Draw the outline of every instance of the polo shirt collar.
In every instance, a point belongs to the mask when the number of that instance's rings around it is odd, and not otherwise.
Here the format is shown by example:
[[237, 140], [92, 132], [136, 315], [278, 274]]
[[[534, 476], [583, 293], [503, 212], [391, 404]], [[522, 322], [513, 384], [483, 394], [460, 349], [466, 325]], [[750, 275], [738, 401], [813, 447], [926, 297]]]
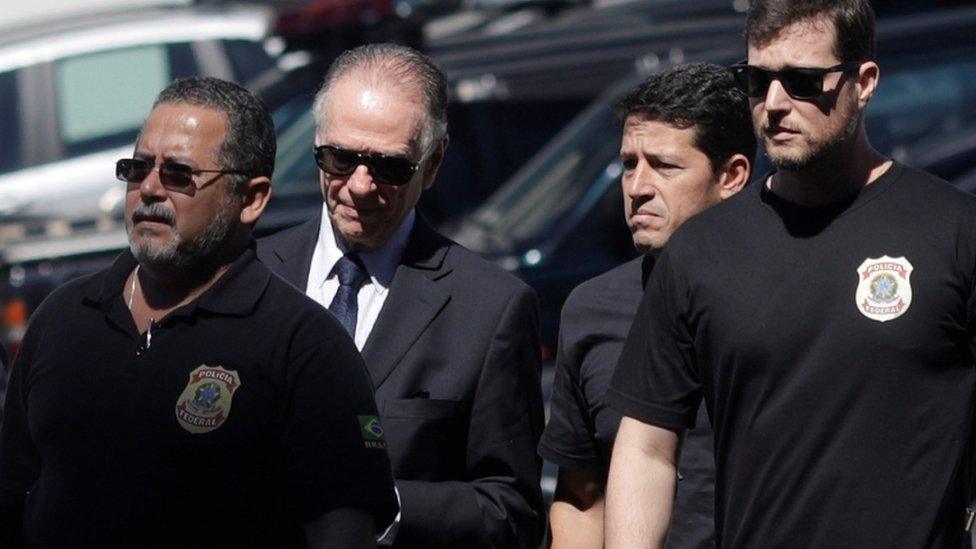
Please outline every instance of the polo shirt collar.
[[[194, 301], [172, 313], [190, 316], [197, 308], [219, 314], [234, 315], [243, 315], [252, 311], [263, 293], [272, 275], [269, 270], [256, 260], [254, 239], [224, 274], [205, 292]], [[128, 249], [117, 257], [111, 266], [90, 284], [86, 293], [87, 298], [98, 303], [107, 311], [112, 300], [123, 297], [125, 281], [137, 264], [136, 260]]]

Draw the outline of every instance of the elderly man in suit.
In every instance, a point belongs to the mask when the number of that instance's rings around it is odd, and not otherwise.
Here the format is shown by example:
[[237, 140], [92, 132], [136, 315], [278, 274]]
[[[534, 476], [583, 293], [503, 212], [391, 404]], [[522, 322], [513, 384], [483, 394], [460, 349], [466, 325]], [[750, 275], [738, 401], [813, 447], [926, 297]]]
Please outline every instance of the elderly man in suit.
[[403, 46], [378, 44], [347, 51], [332, 64], [313, 105], [316, 122], [315, 161], [319, 164], [324, 203], [322, 216], [259, 242], [259, 256], [272, 270], [330, 309], [352, 334], [365, 359], [374, 386], [401, 503], [401, 514], [380, 542], [400, 547], [533, 547], [541, 541], [544, 521], [539, 480], [541, 464], [534, 451], [543, 426], [536, 297], [526, 285], [436, 232], [414, 209], [422, 191], [432, 185], [448, 144], [446, 129], [447, 88], [445, 74], [426, 56]]

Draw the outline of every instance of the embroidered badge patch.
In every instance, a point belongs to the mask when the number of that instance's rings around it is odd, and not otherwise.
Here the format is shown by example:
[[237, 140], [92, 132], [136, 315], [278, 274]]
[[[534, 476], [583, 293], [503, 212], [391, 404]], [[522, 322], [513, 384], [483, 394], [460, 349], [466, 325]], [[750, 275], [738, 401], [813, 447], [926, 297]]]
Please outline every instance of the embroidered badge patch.
[[189, 382], [177, 400], [176, 409], [176, 416], [180, 426], [192, 434], [203, 434], [219, 428], [226, 420], [230, 413], [233, 395], [241, 384], [239, 376], [236, 371], [227, 370], [220, 366], [201, 365], [190, 373]]
[[373, 415], [366, 415], [362, 416], [358, 416], [358, 419], [364, 444], [367, 448], [382, 449], [387, 448], [382, 427], [378, 417]]
[[855, 299], [859, 311], [868, 318], [881, 322], [892, 320], [904, 314], [910, 307], [912, 300], [912, 292], [910, 277], [913, 270], [912, 264], [904, 257], [893, 258], [888, 256], [877, 258], [867, 258], [858, 268], [858, 282]]

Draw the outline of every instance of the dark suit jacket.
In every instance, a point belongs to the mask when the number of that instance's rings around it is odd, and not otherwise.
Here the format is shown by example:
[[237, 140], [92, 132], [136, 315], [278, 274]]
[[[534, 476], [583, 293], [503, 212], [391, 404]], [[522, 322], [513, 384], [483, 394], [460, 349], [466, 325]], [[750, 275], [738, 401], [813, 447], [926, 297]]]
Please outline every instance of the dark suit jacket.
[[[519, 280], [436, 232], [419, 215], [382, 309], [362, 352], [372, 379], [402, 506], [401, 524], [394, 547], [532, 547], [538, 545], [543, 533], [544, 515], [539, 480], [541, 463], [534, 451], [544, 423], [540, 378], [537, 301], [533, 291]], [[321, 221], [317, 218], [259, 241], [258, 255], [272, 270], [304, 292]]]

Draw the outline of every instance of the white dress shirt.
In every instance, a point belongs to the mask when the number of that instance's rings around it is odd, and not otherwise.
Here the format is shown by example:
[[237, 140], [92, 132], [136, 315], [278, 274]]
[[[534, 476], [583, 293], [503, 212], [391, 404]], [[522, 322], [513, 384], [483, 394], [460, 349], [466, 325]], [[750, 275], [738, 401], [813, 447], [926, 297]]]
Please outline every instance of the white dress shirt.
[[[369, 276], [359, 290], [357, 295], [358, 313], [354, 340], [358, 350], [362, 350], [385, 302], [389, 289], [414, 225], [416, 216], [415, 211], [411, 210], [403, 222], [385, 244], [375, 251], [357, 253], [367, 269]], [[338, 261], [348, 250], [346, 244], [335, 234], [326, 205], [324, 202], [318, 239], [312, 257], [306, 291], [307, 295], [328, 309], [339, 288], [339, 282], [334, 270]], [[387, 546], [392, 545], [398, 531], [402, 512], [398, 509], [395, 519], [383, 532], [377, 534], [377, 545]], [[400, 503], [399, 493], [396, 489], [398, 507]]]
[[[367, 269], [369, 276], [360, 288], [357, 296], [358, 310], [354, 341], [358, 349], [362, 350], [385, 302], [392, 281], [415, 222], [416, 214], [412, 209], [403, 222], [384, 245], [376, 250], [357, 253]], [[312, 257], [306, 291], [307, 295], [325, 307], [329, 307], [339, 288], [339, 282], [334, 270], [336, 264], [349, 248], [335, 233], [326, 206], [323, 202], [322, 218], [318, 239]]]

